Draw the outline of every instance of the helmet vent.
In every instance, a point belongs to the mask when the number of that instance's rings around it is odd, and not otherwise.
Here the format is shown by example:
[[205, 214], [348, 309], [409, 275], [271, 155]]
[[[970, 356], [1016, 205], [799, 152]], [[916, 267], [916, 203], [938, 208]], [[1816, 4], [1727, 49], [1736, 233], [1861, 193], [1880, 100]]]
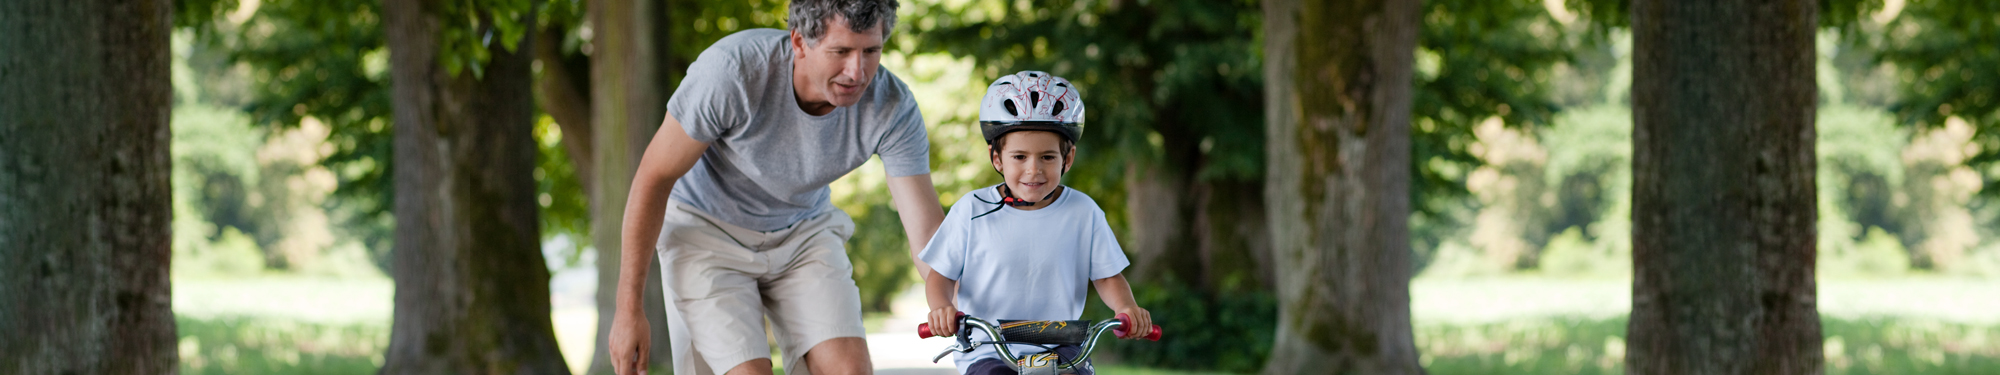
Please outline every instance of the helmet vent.
[[1020, 116], [1016, 108], [1015, 104], [1013, 100], [1009, 99], [1004, 101], [1003, 104], [1005, 108], [1009, 115], [1016, 116]]
[[1031, 106], [1038, 107], [1039, 105], [1039, 92], [1031, 92], [1030, 94]]
[[1058, 101], [1053, 105], [1053, 109], [1051, 115], [1055, 116], [1059, 116], [1063, 111], [1066, 107], [1062, 101]]

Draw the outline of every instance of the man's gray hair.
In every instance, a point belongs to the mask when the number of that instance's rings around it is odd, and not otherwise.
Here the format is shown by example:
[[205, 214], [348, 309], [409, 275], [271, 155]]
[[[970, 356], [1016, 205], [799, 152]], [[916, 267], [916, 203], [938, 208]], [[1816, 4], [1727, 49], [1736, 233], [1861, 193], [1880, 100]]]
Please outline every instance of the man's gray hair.
[[826, 35], [828, 25], [836, 14], [845, 19], [850, 29], [859, 32], [879, 23], [883, 28], [882, 34], [886, 41], [895, 24], [897, 17], [895, 12], [899, 6], [898, 0], [791, 0], [789, 10], [788, 25], [792, 31], [797, 32], [803, 36], [807, 46], [816, 46], [819, 40]]

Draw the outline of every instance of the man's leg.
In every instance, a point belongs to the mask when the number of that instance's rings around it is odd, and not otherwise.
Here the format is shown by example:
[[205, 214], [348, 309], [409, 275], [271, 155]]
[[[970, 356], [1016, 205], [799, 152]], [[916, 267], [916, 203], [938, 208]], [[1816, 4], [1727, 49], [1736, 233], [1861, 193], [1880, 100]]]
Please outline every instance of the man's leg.
[[872, 374], [872, 361], [864, 339], [860, 337], [841, 337], [824, 341], [814, 346], [806, 352], [804, 357], [807, 364], [817, 375], [861, 375]]
[[773, 375], [773, 363], [768, 357], [746, 361], [729, 370], [725, 375]]
[[771, 264], [781, 266], [760, 279], [765, 306], [783, 355], [787, 375], [847, 375], [872, 373], [872, 365], [863, 336], [859, 290], [852, 278], [853, 269], [844, 247], [855, 226], [844, 212], [833, 210], [797, 224], [785, 241], [777, 247], [765, 251]]
[[762, 297], [756, 276], [769, 268], [759, 254], [743, 245], [725, 228], [676, 203], [669, 206], [658, 247], [665, 287], [669, 298], [676, 375], [702, 375], [732, 373], [745, 366], [754, 367], [761, 361], [763, 375], [771, 372], [770, 347], [766, 340]]

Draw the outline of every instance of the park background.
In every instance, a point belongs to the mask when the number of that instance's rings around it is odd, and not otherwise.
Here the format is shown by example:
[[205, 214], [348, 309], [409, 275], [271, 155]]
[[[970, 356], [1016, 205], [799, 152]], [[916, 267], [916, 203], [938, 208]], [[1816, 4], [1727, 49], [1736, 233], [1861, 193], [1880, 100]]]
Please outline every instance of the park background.
[[[996, 183], [974, 126], [977, 101], [991, 78], [1024, 69], [1047, 70], [1077, 82], [1090, 109], [1079, 167], [1064, 182], [1098, 198], [1133, 259], [1136, 294], [1170, 332], [1162, 342], [1116, 342], [1099, 360], [1105, 374], [1258, 372], [1270, 354], [1278, 307], [1264, 216], [1263, 14], [1257, 1], [1137, 0], [1071, 1], [905, 0], [882, 63], [917, 93], [931, 138], [933, 179], [945, 205], [971, 189]], [[389, 63], [379, 3], [365, 0], [179, 2], [172, 39], [173, 304], [183, 374], [355, 374], [376, 372], [389, 345], [394, 297]], [[1411, 243], [1416, 265], [1410, 289], [1414, 333], [1424, 367], [1432, 374], [1621, 374], [1631, 287], [1631, 36], [1619, 21], [1590, 16], [1597, 3], [1530, 0], [1436, 0], [1423, 2], [1414, 84]], [[1889, 0], [1823, 10], [1818, 53], [1818, 286], [1828, 374], [1971, 374], [2000, 372], [2000, 207], [1994, 203], [1996, 105], [1999, 20], [1960, 16], [2000, 13], [1994, 1]], [[602, 373], [599, 288], [610, 271], [592, 234], [607, 227], [591, 211], [594, 182], [588, 163], [614, 162], [577, 139], [616, 128], [642, 138], [654, 124], [591, 118], [609, 83], [639, 79], [657, 83], [651, 100], [664, 101], [693, 57], [714, 40], [744, 28], [784, 28], [784, 1], [670, 0], [619, 10], [652, 12], [651, 24], [596, 27], [586, 1], [487, 3], [536, 13], [535, 23], [492, 26], [486, 39], [535, 34], [533, 77], [536, 194], [554, 332], [567, 365], [577, 373]], [[878, 161], [833, 184], [833, 200], [860, 224], [849, 245], [874, 342], [909, 333], [923, 307]], [[593, 47], [609, 38], [652, 41], [653, 66], [636, 69], [592, 61]], [[878, 366], [920, 366], [944, 341], [900, 342], [877, 354]], [[438, 61], [455, 69], [478, 69], [486, 51], [447, 44]], [[1094, 300], [1088, 318], [1108, 315]]]

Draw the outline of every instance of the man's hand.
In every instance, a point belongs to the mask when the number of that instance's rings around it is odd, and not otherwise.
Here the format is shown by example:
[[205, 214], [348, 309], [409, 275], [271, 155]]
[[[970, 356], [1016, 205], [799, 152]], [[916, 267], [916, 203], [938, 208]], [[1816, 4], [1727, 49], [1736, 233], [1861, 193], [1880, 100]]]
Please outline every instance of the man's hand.
[[649, 365], [650, 343], [650, 326], [642, 308], [631, 312], [621, 308], [614, 314], [609, 339], [610, 355], [615, 375], [635, 375], [644, 374]]
[[1153, 328], [1149, 310], [1134, 306], [1126, 309], [1117, 310], [1117, 313], [1126, 315], [1129, 319], [1125, 328], [1125, 335], [1119, 337], [1123, 339], [1131, 339], [1135, 340], [1144, 338], [1152, 332]]

